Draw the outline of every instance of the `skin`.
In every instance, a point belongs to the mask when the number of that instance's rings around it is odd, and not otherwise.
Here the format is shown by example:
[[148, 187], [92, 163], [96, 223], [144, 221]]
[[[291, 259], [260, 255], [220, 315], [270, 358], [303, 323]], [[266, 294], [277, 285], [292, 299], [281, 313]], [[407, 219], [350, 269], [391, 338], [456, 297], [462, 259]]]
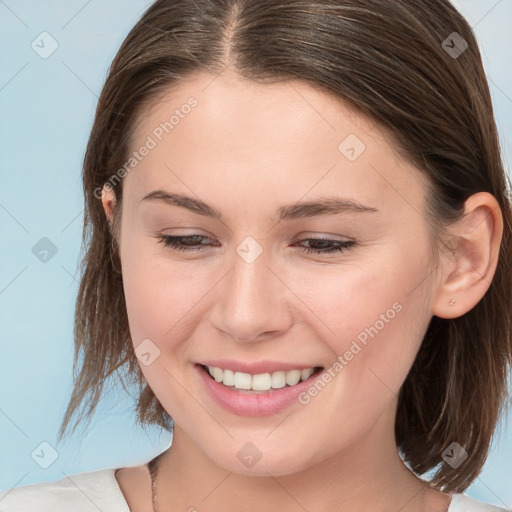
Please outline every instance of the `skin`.
[[[160, 462], [157, 488], [158, 510], [265, 511], [447, 511], [451, 496], [432, 489], [408, 470], [399, 457], [393, 431], [399, 390], [414, 360], [432, 315], [450, 319], [468, 312], [486, 293], [495, 271], [503, 226], [498, 203], [489, 193], [478, 193], [467, 200], [465, 218], [452, 226], [441, 247], [439, 266], [435, 266], [424, 206], [427, 178], [395, 152], [387, 134], [340, 100], [299, 81], [262, 86], [228, 70], [216, 78], [199, 72], [172, 89], [163, 99], [144, 112], [133, 139], [133, 149], [141, 147], [153, 130], [193, 95], [199, 103], [124, 178], [119, 245], [127, 309], [134, 348], [147, 338], [160, 349], [160, 356], [141, 370], [158, 399], [175, 421], [173, 443]], [[295, 403], [281, 412], [265, 417], [242, 417], [227, 411], [212, 401], [197, 376], [193, 363], [217, 357], [248, 361], [273, 360], [329, 368], [365, 328], [372, 326], [396, 301], [403, 307], [308, 404]], [[335, 194], [375, 208], [377, 212], [356, 212], [277, 221], [276, 212], [280, 206]], [[116, 475], [131, 510], [152, 511], [150, 481], [146, 466], [121, 468]], [[222, 211], [223, 221], [158, 201], [140, 200], [155, 189], [188, 195]], [[202, 250], [184, 253], [165, 246], [154, 237], [160, 234], [187, 235], [198, 234], [207, 237]], [[309, 254], [301, 250], [318, 237], [357, 242], [349, 251], [329, 254]], [[349, 161], [337, 147], [350, 134], [355, 134], [367, 147], [355, 161]], [[235, 250], [248, 235], [254, 238], [263, 250], [260, 257], [248, 264]], [[250, 441], [261, 452], [261, 459], [249, 469], [236, 455]], [[112, 221], [115, 193], [105, 187], [102, 200], [107, 220]]]

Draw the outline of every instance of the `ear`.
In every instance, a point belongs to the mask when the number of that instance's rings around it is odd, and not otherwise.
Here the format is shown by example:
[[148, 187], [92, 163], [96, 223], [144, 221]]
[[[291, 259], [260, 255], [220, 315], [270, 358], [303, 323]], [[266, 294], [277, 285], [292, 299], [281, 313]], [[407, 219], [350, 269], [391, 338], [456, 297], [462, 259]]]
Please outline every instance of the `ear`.
[[454, 224], [448, 227], [448, 234], [441, 248], [442, 279], [438, 286], [432, 313], [441, 318], [455, 318], [461, 316], [472, 309], [484, 296], [491, 284], [497, 265], [501, 240], [503, 232], [503, 220], [500, 207], [494, 196], [486, 192], [479, 192], [468, 198], [465, 203], [464, 216]]
[[101, 196], [102, 204], [110, 226], [111, 232], [113, 225], [113, 213], [116, 202], [115, 194], [112, 187], [107, 183], [103, 185]]

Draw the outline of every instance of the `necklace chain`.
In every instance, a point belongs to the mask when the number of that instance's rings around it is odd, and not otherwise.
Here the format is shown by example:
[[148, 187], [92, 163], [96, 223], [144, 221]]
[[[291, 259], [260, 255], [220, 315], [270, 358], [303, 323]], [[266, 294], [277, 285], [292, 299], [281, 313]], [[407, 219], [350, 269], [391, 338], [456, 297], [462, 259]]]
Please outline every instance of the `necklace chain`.
[[152, 504], [153, 512], [159, 512], [156, 503], [156, 480], [158, 465], [158, 463], [162, 454], [160, 454], [147, 463], [148, 468], [150, 473], [152, 485]]

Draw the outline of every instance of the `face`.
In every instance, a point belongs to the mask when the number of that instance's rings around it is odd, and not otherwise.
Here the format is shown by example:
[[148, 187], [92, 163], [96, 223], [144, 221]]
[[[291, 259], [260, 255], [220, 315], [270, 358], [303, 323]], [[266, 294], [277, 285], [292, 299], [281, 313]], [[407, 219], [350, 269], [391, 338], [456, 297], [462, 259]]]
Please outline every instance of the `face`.
[[[137, 155], [124, 179], [120, 245], [123, 279], [131, 335], [144, 377], [175, 423], [214, 463], [236, 473], [281, 475], [298, 471], [336, 455], [361, 438], [396, 408], [398, 391], [411, 367], [432, 314], [435, 287], [430, 240], [424, 207], [426, 181], [419, 171], [399, 157], [383, 131], [336, 98], [300, 82], [263, 85], [226, 73], [217, 78], [199, 73], [172, 90], [140, 118], [132, 146]], [[247, 456], [262, 458], [252, 467]], [[260, 391], [233, 388], [260, 387]], [[208, 365], [225, 371], [204, 369]]]

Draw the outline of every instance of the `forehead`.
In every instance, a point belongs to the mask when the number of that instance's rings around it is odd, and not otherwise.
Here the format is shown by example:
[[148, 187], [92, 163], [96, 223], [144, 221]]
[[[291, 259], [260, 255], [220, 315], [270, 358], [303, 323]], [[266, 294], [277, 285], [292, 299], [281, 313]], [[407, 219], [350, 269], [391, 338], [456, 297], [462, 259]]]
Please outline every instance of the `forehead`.
[[259, 83], [232, 73], [226, 72], [217, 77], [207, 74], [196, 74], [170, 88], [147, 108], [143, 109], [135, 129], [132, 144], [135, 151], [145, 145], [152, 147], [137, 163], [137, 170], [127, 175], [127, 184], [133, 181], [141, 196], [153, 189], [168, 185], [204, 197], [213, 195], [245, 198], [256, 193], [269, 198], [279, 195], [281, 200], [296, 201], [309, 192], [332, 192], [336, 189], [357, 194], [360, 201], [373, 200], [376, 206], [386, 199], [386, 191], [400, 194], [400, 190], [413, 201], [420, 201], [425, 183], [416, 169], [397, 154], [388, 135], [372, 121], [335, 96], [299, 80], [267, 84]]
[[[229, 140], [224, 140], [225, 145], [230, 142], [233, 148], [241, 148], [246, 155], [252, 148], [259, 150], [259, 145], [264, 143], [280, 149], [283, 144], [301, 147], [304, 141], [309, 140], [313, 143], [329, 135], [327, 143], [331, 140], [335, 141], [346, 132], [363, 134], [375, 126], [372, 121], [358, 113], [354, 108], [331, 93], [297, 80], [291, 80], [273, 83], [260, 83], [232, 72], [226, 72], [218, 76], [202, 73], [197, 73], [188, 78], [173, 85], [142, 111], [135, 132], [135, 139], [139, 139], [145, 135], [156, 130], [159, 139], [158, 126], [174, 117], [171, 121], [173, 138], [177, 140], [188, 124], [192, 124], [199, 137], [209, 131], [211, 140], [229, 135], [234, 136]], [[241, 134], [252, 136], [240, 145]], [[170, 134], [164, 129], [163, 137]], [[188, 106], [194, 100], [195, 106]], [[379, 137], [386, 136], [379, 132]], [[187, 137], [192, 135], [188, 130]], [[214, 150], [218, 145], [209, 149]]]

